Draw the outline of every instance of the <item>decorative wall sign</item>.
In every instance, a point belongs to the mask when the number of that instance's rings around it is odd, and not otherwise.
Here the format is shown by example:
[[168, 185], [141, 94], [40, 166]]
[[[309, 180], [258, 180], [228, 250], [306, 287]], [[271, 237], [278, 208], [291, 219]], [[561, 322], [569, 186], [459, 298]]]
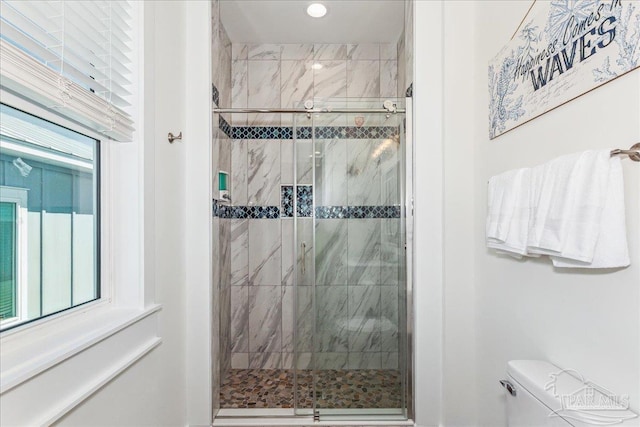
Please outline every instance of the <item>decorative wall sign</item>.
[[640, 66], [640, 0], [563, 0], [539, 1], [534, 3], [513, 38], [489, 64], [489, 116], [490, 138], [494, 138]]

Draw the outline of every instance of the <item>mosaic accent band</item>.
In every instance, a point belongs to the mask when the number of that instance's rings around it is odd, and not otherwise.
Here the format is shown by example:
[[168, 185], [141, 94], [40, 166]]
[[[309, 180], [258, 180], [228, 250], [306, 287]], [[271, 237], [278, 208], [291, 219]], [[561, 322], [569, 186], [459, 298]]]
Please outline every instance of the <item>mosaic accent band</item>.
[[392, 205], [388, 206], [320, 206], [315, 208], [316, 219], [366, 219], [381, 218], [385, 219], [396, 218], [400, 218], [401, 214], [401, 207], [396, 205]]
[[219, 115], [219, 129], [223, 131], [229, 138], [233, 138], [233, 130], [230, 124], [226, 121], [222, 115]]
[[[389, 138], [397, 134], [397, 127], [391, 126], [369, 126], [365, 127], [347, 126], [323, 126], [315, 128], [315, 138], [322, 139], [366, 139]], [[294, 133], [293, 128], [289, 127], [261, 126], [238, 126], [232, 128], [232, 138], [237, 139], [294, 139]], [[306, 126], [296, 128], [295, 139], [312, 139], [314, 128]]]
[[309, 185], [310, 186], [297, 186], [297, 195], [296, 193], [297, 201], [297, 213], [298, 217], [311, 217], [313, 210], [313, 187]]
[[[312, 186], [308, 185], [303, 186], [297, 186], [297, 217], [312, 217], [313, 195], [313, 191]], [[293, 198], [293, 186], [285, 185], [281, 187], [281, 217], [286, 217], [291, 218], [294, 216], [293, 211], [294, 207]]]
[[212, 100], [216, 107], [219, 107], [219, 95], [220, 97], [219, 91], [215, 85], [213, 83], [212, 86]]
[[[318, 206], [315, 210], [315, 219], [384, 219], [401, 218], [401, 207], [396, 205], [388, 206]], [[213, 217], [218, 217], [222, 219], [266, 219], [293, 218], [293, 204], [289, 203], [278, 206], [231, 206], [223, 205], [213, 199]], [[300, 186], [308, 188], [298, 193], [299, 198], [309, 200], [298, 204], [299, 217], [311, 217], [312, 207], [312, 195], [306, 191], [312, 191], [310, 186]], [[282, 186], [282, 197], [291, 197], [293, 190], [293, 186]]]
[[220, 204], [219, 201], [214, 199], [213, 202], [213, 217], [218, 217], [222, 219], [276, 219], [280, 218], [280, 206], [231, 206]]
[[220, 206], [218, 200], [214, 199], [212, 201], [212, 215], [214, 218], [219, 217], [219, 208]]
[[294, 215], [293, 190], [293, 186], [287, 186], [283, 185], [281, 188], [281, 217], [293, 217]]
[[413, 84], [411, 83], [409, 87], [407, 89], [405, 95], [407, 97], [413, 97]]
[[[373, 139], [390, 138], [396, 135], [398, 130], [395, 126], [370, 126], [366, 127], [344, 126], [325, 126], [315, 128], [315, 137], [318, 139]], [[229, 138], [238, 139], [294, 139], [294, 130], [290, 127], [266, 126], [239, 126], [233, 127], [226, 121], [222, 115], [219, 115], [219, 127]], [[314, 131], [312, 127], [298, 127], [295, 133], [295, 139], [312, 139]], [[214, 97], [217, 93], [218, 92], [214, 92]]]

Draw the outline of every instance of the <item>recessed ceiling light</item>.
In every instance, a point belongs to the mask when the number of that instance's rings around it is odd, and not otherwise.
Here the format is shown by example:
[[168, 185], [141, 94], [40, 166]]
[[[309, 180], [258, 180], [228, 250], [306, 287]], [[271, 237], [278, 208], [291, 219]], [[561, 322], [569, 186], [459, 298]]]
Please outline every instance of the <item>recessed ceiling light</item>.
[[319, 70], [323, 68], [323, 64], [319, 63], [314, 63], [312, 66], [313, 69], [315, 70]]
[[327, 11], [327, 9], [323, 4], [319, 3], [313, 3], [307, 7], [307, 14], [312, 17], [316, 18], [320, 18], [326, 15]]

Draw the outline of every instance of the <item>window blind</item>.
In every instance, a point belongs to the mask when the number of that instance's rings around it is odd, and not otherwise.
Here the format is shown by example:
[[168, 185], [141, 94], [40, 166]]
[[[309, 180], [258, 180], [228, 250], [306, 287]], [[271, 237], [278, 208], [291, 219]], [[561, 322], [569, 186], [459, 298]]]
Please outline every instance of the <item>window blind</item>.
[[0, 0], [0, 61], [2, 86], [84, 124], [113, 139], [120, 141], [131, 140], [134, 127], [130, 113], [133, 71], [132, 2], [124, 0], [84, 1], [49, 0], [44, 1]]

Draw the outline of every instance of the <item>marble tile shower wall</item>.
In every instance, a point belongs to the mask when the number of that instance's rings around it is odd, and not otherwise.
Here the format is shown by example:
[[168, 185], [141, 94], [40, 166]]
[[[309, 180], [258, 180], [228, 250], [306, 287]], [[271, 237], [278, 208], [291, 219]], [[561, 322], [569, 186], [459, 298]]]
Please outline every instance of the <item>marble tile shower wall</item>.
[[[311, 140], [298, 140], [298, 162], [294, 159], [292, 139], [236, 139], [231, 142], [231, 194], [234, 206], [276, 208], [280, 214], [231, 218], [231, 367], [236, 368], [306, 368], [311, 360], [313, 315], [311, 279], [316, 270], [317, 333], [317, 368], [331, 369], [398, 368], [398, 272], [400, 221], [395, 211], [387, 214], [340, 216], [327, 215], [316, 223], [316, 261], [312, 260], [312, 218], [297, 219], [298, 241], [294, 242], [294, 219], [286, 216], [286, 203], [281, 207], [281, 199], [295, 181], [318, 190], [316, 203], [323, 206], [348, 207], [354, 212], [361, 206], [395, 205], [399, 203], [397, 190], [397, 146], [382, 148], [383, 138], [352, 139], [329, 138], [316, 140], [316, 182], [312, 183]], [[306, 99], [397, 97], [397, 44], [340, 44], [258, 45], [232, 44], [232, 107], [297, 107]], [[234, 128], [244, 126], [290, 127], [294, 117], [282, 114], [236, 114], [228, 119]], [[353, 126], [353, 117], [346, 115], [323, 116], [315, 125], [336, 126]], [[294, 261], [294, 245], [300, 248], [304, 241], [306, 245], [306, 267], [302, 268], [302, 254]], [[379, 117], [365, 117], [365, 126], [385, 124]], [[299, 277], [296, 301], [293, 290], [294, 267]], [[295, 363], [293, 357], [295, 344], [300, 356]], [[298, 323], [294, 326], [294, 309], [297, 305]], [[294, 161], [298, 172], [294, 177]], [[297, 339], [294, 344], [294, 327]]]
[[413, 10], [414, 0], [404, 0], [405, 7], [404, 26], [404, 30], [399, 39], [397, 44], [398, 54], [398, 97], [413, 96]]
[[[214, 322], [214, 336], [212, 352], [213, 369], [222, 379], [231, 365], [231, 314], [230, 255], [231, 225], [229, 221], [215, 216], [212, 220], [212, 245], [213, 289], [212, 310], [214, 316], [218, 316], [220, 322]], [[220, 20], [219, 0], [213, 0], [211, 4], [212, 10], [212, 37], [211, 41], [212, 55], [212, 69], [213, 101], [216, 106], [231, 106], [231, 42]], [[214, 125], [212, 135], [212, 171], [222, 170], [229, 171], [231, 166], [231, 144], [228, 135], [218, 127]], [[213, 173], [213, 188], [218, 189], [218, 174]], [[213, 395], [217, 398], [219, 394], [214, 390]]]
[[[303, 101], [310, 99], [395, 97], [397, 93], [397, 44], [267, 44], [251, 45], [234, 43], [232, 47], [232, 107], [275, 107], [290, 108], [299, 107]], [[238, 114], [233, 116], [232, 121], [233, 126], [251, 125], [290, 126], [292, 119], [290, 115], [270, 114]]]

